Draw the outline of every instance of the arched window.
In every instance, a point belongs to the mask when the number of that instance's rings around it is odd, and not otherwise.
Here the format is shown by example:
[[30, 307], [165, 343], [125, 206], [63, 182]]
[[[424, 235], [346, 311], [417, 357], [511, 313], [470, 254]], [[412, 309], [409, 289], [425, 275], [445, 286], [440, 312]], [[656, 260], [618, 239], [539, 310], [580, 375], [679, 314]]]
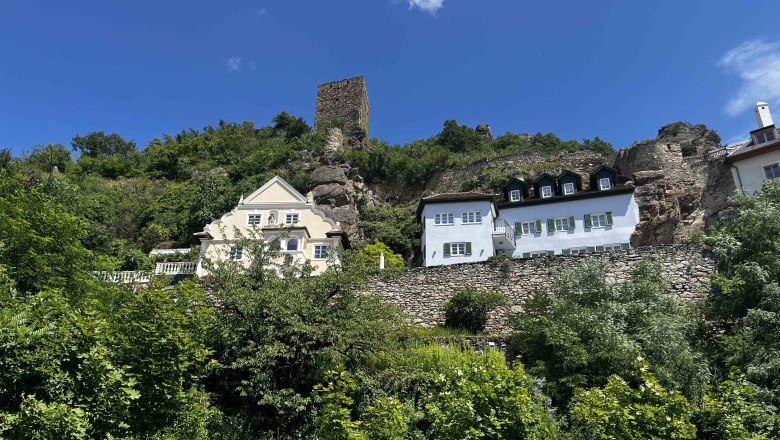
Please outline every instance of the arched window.
[[281, 250], [281, 242], [279, 238], [275, 239], [271, 242], [270, 249], [273, 251], [277, 251]]
[[298, 239], [294, 238], [289, 238], [287, 241], [287, 250], [290, 251], [297, 251], [298, 249]]

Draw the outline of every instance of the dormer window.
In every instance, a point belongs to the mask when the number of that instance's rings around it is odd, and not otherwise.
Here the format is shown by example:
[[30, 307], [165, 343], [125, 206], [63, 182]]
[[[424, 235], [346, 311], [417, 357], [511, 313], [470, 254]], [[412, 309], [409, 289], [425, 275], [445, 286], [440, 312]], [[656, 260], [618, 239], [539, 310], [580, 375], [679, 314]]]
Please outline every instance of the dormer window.
[[543, 198], [547, 198], [552, 197], [553, 193], [552, 192], [552, 187], [550, 186], [545, 186], [541, 187], [541, 197]]
[[776, 136], [774, 130], [764, 132], [760, 133], [754, 135], [756, 144], [760, 144], [770, 142], [775, 140]]
[[564, 195], [571, 195], [575, 193], [575, 187], [573, 182], [568, 182], [563, 184], [563, 191]]
[[521, 200], [520, 190], [511, 190], [510, 193], [510, 201], [512, 202], [516, 202]]
[[599, 181], [599, 189], [602, 190], [606, 190], [611, 189], [612, 185], [611, 184], [611, 180], [608, 178], [600, 178]]

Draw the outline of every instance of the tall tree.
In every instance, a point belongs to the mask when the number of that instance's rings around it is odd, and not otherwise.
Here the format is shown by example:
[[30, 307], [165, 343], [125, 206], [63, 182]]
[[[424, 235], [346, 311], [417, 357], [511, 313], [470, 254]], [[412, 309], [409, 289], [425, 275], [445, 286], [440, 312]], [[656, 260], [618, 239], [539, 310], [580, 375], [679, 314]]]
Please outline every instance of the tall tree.
[[96, 132], [91, 132], [83, 136], [77, 134], [72, 139], [72, 146], [75, 151], [80, 151], [89, 157], [100, 159], [106, 158], [112, 156], [117, 156], [123, 159], [128, 159], [136, 150], [136, 146], [135, 142], [123, 139], [119, 134], [115, 133], [108, 135], [101, 131]]

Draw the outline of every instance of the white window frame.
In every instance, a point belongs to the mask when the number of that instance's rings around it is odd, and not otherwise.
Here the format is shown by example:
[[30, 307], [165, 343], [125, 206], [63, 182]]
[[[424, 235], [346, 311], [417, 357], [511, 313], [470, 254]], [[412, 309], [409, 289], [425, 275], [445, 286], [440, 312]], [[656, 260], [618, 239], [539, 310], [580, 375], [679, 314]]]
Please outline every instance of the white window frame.
[[619, 243], [613, 243], [609, 244], [605, 244], [603, 247], [605, 252], [613, 252], [622, 250], [622, 245]]
[[243, 247], [235, 244], [230, 244], [228, 250], [228, 261], [243, 261]]
[[330, 246], [326, 244], [314, 244], [313, 249], [312, 260], [324, 260], [328, 258], [328, 254]]
[[520, 194], [520, 190], [511, 190], [510, 193], [510, 202], [516, 202], [521, 200]]
[[299, 213], [286, 213], [285, 216], [285, 225], [294, 225], [299, 223], [300, 221], [300, 217]]
[[467, 211], [462, 213], [462, 224], [478, 224], [482, 223], [482, 211]]
[[[541, 232], [536, 230], [536, 224], [537, 224], [536, 220], [531, 220], [529, 221], [522, 221], [521, 224], [521, 235], [533, 235], [539, 232]], [[527, 230], [528, 232], [525, 231]]]
[[612, 188], [611, 181], [608, 177], [604, 178], [600, 178], [599, 181], [599, 189], [602, 190], [607, 190]]
[[454, 217], [452, 212], [446, 212], [442, 213], [434, 213], [434, 225], [438, 226], [453, 225], [454, 223]]
[[543, 250], [539, 251], [533, 251], [529, 252], [530, 258], [540, 258], [548, 255], [548, 251], [546, 250]]
[[[300, 238], [296, 237], [290, 237], [285, 240], [285, 251], [288, 252], [297, 252], [301, 250], [302, 246], [302, 241]], [[290, 242], [293, 240], [297, 241], [296, 242], [296, 249], [290, 250], [289, 248]]]
[[[591, 222], [591, 228], [604, 228], [608, 225], [607, 222], [607, 217], [605, 212], [599, 212], [590, 214]], [[598, 223], [596, 219], [599, 219]]]
[[542, 186], [540, 190], [541, 198], [549, 198], [553, 196], [552, 186], [547, 185], [549, 186]]
[[254, 214], [249, 214], [247, 215], [247, 219], [246, 226], [251, 228], [255, 228], [263, 226], [262, 225], [262, 214], [256, 214], [252, 213]]
[[[774, 164], [767, 165], [763, 167], [764, 172], [766, 180], [780, 178], [780, 163], [772, 163]], [[771, 171], [772, 176], [770, 176], [768, 172], [766, 171]]]
[[[555, 232], [558, 232], [569, 231], [569, 217], [557, 217], [552, 220], [554, 220], [555, 228]], [[563, 229], [560, 228], [562, 227]]]
[[466, 254], [466, 242], [453, 242], [455, 243], [450, 243], [450, 256], [465, 256]]
[[576, 190], [573, 182], [565, 182], [563, 186], [563, 194], [566, 195], [570, 195], [575, 194]]
[[[776, 140], [776, 135], [772, 130], [760, 133], [759, 133], [755, 135], [756, 139], [756, 144], [761, 144], [769, 142]], [[771, 135], [771, 140], [770, 138]]]
[[576, 248], [572, 248], [568, 251], [570, 251], [570, 255], [581, 255], [589, 253], [589, 251], [587, 247], [578, 247]]

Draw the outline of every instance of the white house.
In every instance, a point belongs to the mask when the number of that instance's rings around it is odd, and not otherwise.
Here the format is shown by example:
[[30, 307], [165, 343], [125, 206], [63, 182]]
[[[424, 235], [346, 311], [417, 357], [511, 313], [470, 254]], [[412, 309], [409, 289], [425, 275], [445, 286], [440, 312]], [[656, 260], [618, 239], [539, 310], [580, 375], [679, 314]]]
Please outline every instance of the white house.
[[235, 261], [248, 268], [252, 261], [252, 256], [240, 245], [247, 240], [265, 242], [280, 253], [282, 258], [290, 263], [302, 263], [308, 260], [314, 268], [314, 274], [322, 273], [330, 264], [338, 264], [338, 251], [350, 247], [346, 234], [340, 227], [338, 223], [329, 218], [317, 208], [312, 199], [303, 195], [282, 178], [277, 175], [247, 197], [241, 199], [235, 208], [218, 219], [205, 226], [203, 232], [195, 234], [201, 241], [201, 259], [198, 263], [196, 273], [200, 277], [208, 274], [203, 264], [203, 257], [215, 263], [226, 261]]
[[750, 139], [732, 151], [726, 159], [726, 164], [731, 166], [732, 176], [736, 187], [747, 194], [751, 194], [760, 189], [765, 180], [780, 178], [780, 136], [773, 122], [768, 104], [763, 102], [758, 102], [754, 109], [756, 120], [759, 128], [750, 132]]
[[[639, 221], [639, 210], [633, 196], [634, 188], [612, 168], [602, 165], [591, 173], [588, 187], [584, 189], [581, 176], [568, 170], [555, 177], [545, 173], [529, 184], [521, 178], [513, 178], [503, 186], [501, 195], [473, 193], [449, 193], [423, 198], [418, 208], [418, 218], [423, 227], [422, 246], [425, 267], [487, 260], [492, 255], [525, 258], [559, 254], [565, 255], [619, 250], [630, 248], [630, 239]], [[472, 212], [483, 212], [478, 222]]]
[[[493, 199], [493, 195], [469, 192], [462, 193], [447, 193], [423, 198], [418, 206], [417, 217], [421, 224], [421, 240], [425, 266], [445, 265], [469, 262], [483, 261], [494, 254], [493, 236], [497, 212]], [[505, 240], [514, 239], [514, 233], [505, 236]]]

